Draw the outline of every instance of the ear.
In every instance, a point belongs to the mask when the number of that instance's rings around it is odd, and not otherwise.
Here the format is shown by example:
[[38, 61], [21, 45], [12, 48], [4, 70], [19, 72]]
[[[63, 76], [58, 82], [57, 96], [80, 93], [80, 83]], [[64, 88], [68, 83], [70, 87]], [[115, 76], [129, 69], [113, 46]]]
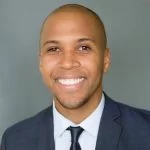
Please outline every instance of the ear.
[[111, 63], [110, 50], [109, 48], [106, 48], [104, 52], [104, 68], [103, 72], [106, 73], [107, 72], [109, 68]]
[[42, 55], [40, 51], [39, 51], [38, 55], [39, 61], [39, 69], [41, 73], [42, 70]]

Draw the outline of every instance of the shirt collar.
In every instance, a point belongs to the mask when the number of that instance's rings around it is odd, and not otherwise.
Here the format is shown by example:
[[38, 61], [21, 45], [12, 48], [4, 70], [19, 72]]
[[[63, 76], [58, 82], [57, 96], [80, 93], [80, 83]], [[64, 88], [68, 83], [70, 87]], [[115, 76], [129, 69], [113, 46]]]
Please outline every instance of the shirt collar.
[[62, 135], [69, 126], [80, 126], [87, 132], [91, 135], [96, 138], [98, 133], [99, 126], [102, 114], [104, 107], [105, 100], [104, 95], [103, 93], [102, 96], [102, 97], [100, 102], [98, 106], [94, 111], [92, 114], [91, 114], [84, 120], [79, 124], [78, 125], [69, 120], [62, 115], [56, 110], [54, 100], [53, 103], [53, 107], [54, 123], [54, 138], [58, 138], [57, 137]]
[[54, 100], [53, 102], [53, 108], [54, 122], [54, 138], [55, 138], [62, 135], [69, 126], [74, 126], [74, 124], [69, 120], [59, 113], [56, 108], [55, 105]]
[[102, 114], [104, 107], [105, 99], [103, 94], [102, 93], [102, 97], [100, 102], [98, 106], [92, 114], [91, 114], [84, 120], [80, 123], [80, 126], [86, 131], [94, 137], [97, 138], [97, 136], [98, 132], [101, 119]]

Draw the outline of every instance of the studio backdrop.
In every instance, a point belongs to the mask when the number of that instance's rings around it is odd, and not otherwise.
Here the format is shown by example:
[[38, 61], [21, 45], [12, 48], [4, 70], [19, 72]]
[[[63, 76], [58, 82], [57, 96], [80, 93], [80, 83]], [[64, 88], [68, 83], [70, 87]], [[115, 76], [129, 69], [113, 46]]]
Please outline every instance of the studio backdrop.
[[118, 101], [137, 107], [146, 109], [150, 109], [150, 99], [149, 95], [150, 91], [150, 0], [79, 0], [75, 1], [65, 0], [27, 0], [23, 1], [19, 0], [0, 0], [0, 138], [6, 128], [17, 122], [35, 114], [44, 108], [51, 104], [51, 95], [43, 84], [38, 67], [38, 47], [39, 33], [41, 25], [48, 13], [63, 4], [70, 3], [75, 3], [82, 4], [94, 10], [102, 19], [105, 25], [108, 39], [108, 46], [111, 50], [111, 59], [112, 61], [110, 71], [104, 76], [104, 89], [107, 94]]

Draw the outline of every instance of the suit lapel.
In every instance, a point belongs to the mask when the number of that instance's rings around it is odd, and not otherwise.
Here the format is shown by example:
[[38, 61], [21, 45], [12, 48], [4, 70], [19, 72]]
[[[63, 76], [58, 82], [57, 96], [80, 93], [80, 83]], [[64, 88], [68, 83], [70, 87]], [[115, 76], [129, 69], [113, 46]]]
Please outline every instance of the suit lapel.
[[120, 124], [120, 112], [118, 107], [116, 103], [111, 100], [110, 99], [110, 98], [105, 95], [105, 103], [104, 110], [102, 116], [101, 122], [100, 124], [98, 136], [96, 146], [96, 150], [116, 150], [120, 135], [121, 135], [122, 129], [121, 125]]
[[53, 121], [53, 116], [52, 107], [51, 105], [50, 109], [47, 110], [47, 112], [45, 112], [45, 115], [42, 120], [39, 124], [38, 127], [39, 125], [38, 129], [37, 134], [37, 149], [35, 150], [55, 150], [54, 140], [54, 136]]

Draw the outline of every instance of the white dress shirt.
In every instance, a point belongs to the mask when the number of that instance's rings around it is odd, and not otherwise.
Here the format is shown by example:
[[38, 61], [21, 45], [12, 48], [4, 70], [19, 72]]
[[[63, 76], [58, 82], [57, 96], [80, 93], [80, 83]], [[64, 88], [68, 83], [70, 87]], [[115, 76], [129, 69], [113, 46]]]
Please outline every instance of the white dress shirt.
[[84, 120], [79, 124], [75, 124], [63, 116], [56, 110], [54, 102], [53, 101], [53, 106], [54, 124], [54, 136], [55, 146], [55, 150], [70, 150], [71, 142], [71, 135], [69, 130], [65, 130], [70, 126], [79, 126], [83, 128], [84, 130], [80, 136], [78, 140], [82, 150], [95, 150], [97, 138], [99, 126], [105, 102], [104, 96], [102, 93], [102, 97], [100, 103], [93, 113]]

